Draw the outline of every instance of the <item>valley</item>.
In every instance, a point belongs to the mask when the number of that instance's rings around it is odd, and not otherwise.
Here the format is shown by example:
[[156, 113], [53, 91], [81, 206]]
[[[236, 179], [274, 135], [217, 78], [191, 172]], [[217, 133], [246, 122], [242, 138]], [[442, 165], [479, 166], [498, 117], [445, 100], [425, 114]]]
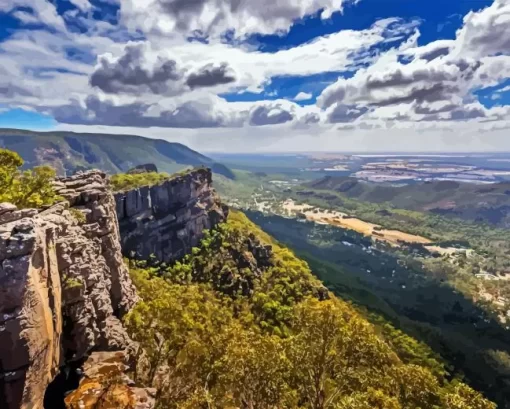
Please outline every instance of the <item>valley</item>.
[[288, 214], [297, 216], [304, 215], [306, 219], [320, 223], [325, 223], [331, 225], [356, 231], [375, 240], [380, 240], [388, 243], [394, 246], [398, 246], [402, 244], [421, 244], [432, 253], [436, 252], [442, 255], [447, 254], [451, 255], [461, 251], [457, 248], [451, 247], [443, 248], [433, 245], [432, 241], [424, 237], [407, 233], [401, 231], [384, 229], [379, 225], [367, 222], [351, 216], [345, 213], [334, 211], [330, 211], [314, 207], [305, 203], [301, 204], [296, 204], [291, 198], [282, 203], [283, 210]]
[[[287, 169], [278, 169], [278, 173], [271, 173], [273, 164], [265, 173], [262, 166], [255, 172], [233, 168], [238, 179], [229, 182], [217, 177], [214, 184], [228, 203], [245, 211], [249, 218], [308, 262], [315, 275], [343, 299], [351, 300], [358, 308], [381, 314], [403, 330], [432, 346], [434, 351], [449, 358], [454, 373], [462, 367], [462, 374], [479, 386], [491, 379], [500, 386], [497, 395], [505, 393], [509, 366], [501, 363], [510, 359], [510, 280], [510, 236], [503, 218], [493, 216], [504, 209], [508, 200], [506, 182], [486, 185], [444, 181], [422, 182], [405, 185], [365, 182], [352, 177], [340, 177], [327, 174], [320, 178]], [[448, 202], [448, 211], [439, 211], [436, 204]]]
[[0, 0], [0, 409], [510, 409], [510, 0]]
[[[124, 321], [129, 335], [143, 344], [157, 359], [159, 347], [144, 334], [153, 330], [142, 325], [161, 309], [178, 321], [158, 317], [158, 330], [168, 335], [164, 342], [180, 353], [192, 353], [187, 342], [173, 344], [174, 325], [182, 326], [187, 335], [201, 341], [207, 356], [222, 356], [229, 360], [240, 359], [244, 369], [246, 354], [231, 356], [197, 327], [183, 323], [187, 318], [179, 318], [178, 306], [190, 303], [220, 311], [224, 323], [214, 322], [199, 314], [193, 319], [204, 320], [226, 338], [233, 331], [253, 339], [255, 333], [261, 332], [260, 342], [267, 342], [266, 336], [284, 339], [303, 333], [293, 322], [310, 297], [323, 301], [336, 296], [385, 337], [404, 362], [415, 362], [431, 371], [444, 382], [463, 380], [499, 404], [510, 399], [510, 331], [509, 233], [500, 227], [436, 212], [431, 204], [448, 196], [457, 201], [478, 206], [472, 199], [482, 185], [458, 185], [443, 181], [420, 185], [371, 184], [351, 177], [316, 177], [292, 168], [256, 172], [225, 166], [231, 173], [224, 175], [201, 167], [176, 172], [159, 172], [155, 164], [135, 162], [135, 169], [111, 175], [108, 189], [101, 173], [101, 195], [108, 197], [110, 213], [115, 202], [119, 232], [118, 242], [132, 273], [137, 290], [150, 302], [136, 306]], [[172, 390], [163, 393], [162, 382], [180, 382], [190, 376], [206, 377], [199, 368], [191, 366], [183, 373], [169, 372], [168, 378], [158, 378], [141, 368], [140, 385], [160, 387], [161, 398], [169, 404], [182, 395]], [[82, 194], [66, 188], [89, 176], [78, 172], [75, 179], [61, 179], [55, 185], [70, 203], [95, 197], [94, 185]], [[73, 219], [87, 235], [89, 217], [101, 217], [101, 210], [92, 207], [93, 215], [74, 208], [60, 214]], [[484, 201], [504, 200], [503, 184], [496, 184], [485, 192]], [[81, 286], [81, 276], [72, 269], [72, 276], [66, 276], [66, 294]], [[222, 387], [237, 392], [230, 379], [227, 384], [214, 383], [215, 400], [222, 401]], [[69, 399], [78, 404], [85, 390], [76, 389]], [[282, 375], [278, 379], [290, 388], [295, 381]], [[154, 368], [166, 368], [166, 364], [155, 361]], [[297, 361], [292, 361], [292, 373], [298, 372]], [[217, 367], [218, 375], [224, 376], [224, 367]], [[433, 194], [413, 194], [426, 189]], [[178, 310], [165, 307], [171, 301]], [[179, 367], [170, 355], [170, 365]], [[99, 381], [100, 390], [110, 390]], [[292, 393], [301, 393], [303, 385]], [[61, 200], [58, 195], [47, 200]], [[220, 193], [221, 201], [212, 188]]]

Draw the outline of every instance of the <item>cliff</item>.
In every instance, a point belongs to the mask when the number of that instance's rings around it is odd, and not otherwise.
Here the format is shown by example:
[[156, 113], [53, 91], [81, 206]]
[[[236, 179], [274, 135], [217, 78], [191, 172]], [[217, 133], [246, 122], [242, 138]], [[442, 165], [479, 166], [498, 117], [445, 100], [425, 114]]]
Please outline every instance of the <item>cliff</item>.
[[152, 255], [156, 256], [159, 261], [170, 262], [180, 258], [189, 253], [201, 241], [203, 229], [210, 229], [227, 218], [228, 209], [220, 203], [218, 196], [212, 186], [212, 175], [209, 169], [199, 168], [151, 187], [143, 187], [115, 194], [117, 212], [120, 228], [122, 250], [124, 255], [140, 259], [147, 259]]
[[119, 319], [126, 313], [138, 299], [121, 256], [118, 225], [115, 212], [115, 203], [104, 172], [91, 171], [70, 178], [58, 180], [55, 185], [59, 194], [67, 200], [44, 210], [18, 210], [11, 204], [0, 204], [0, 346], [0, 401], [6, 409], [30, 408], [37, 409], [42, 408], [46, 388], [58, 373], [59, 367], [65, 363], [82, 360], [93, 350], [123, 350], [131, 344]]

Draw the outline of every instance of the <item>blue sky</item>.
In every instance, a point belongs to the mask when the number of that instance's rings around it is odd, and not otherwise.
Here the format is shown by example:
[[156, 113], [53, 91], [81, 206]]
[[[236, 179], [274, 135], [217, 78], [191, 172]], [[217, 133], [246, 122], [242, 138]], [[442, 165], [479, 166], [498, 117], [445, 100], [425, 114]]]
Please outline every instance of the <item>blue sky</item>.
[[[287, 144], [291, 136], [303, 146], [316, 146], [313, 136], [317, 135], [334, 144], [345, 135], [358, 134], [347, 143], [363, 143], [391, 130], [418, 148], [425, 132], [442, 145], [459, 144], [456, 139], [445, 140], [447, 132], [470, 130], [469, 143], [495, 145], [507, 128], [510, 109], [510, 0], [315, 0], [264, 0], [257, 2], [242, 0], [231, 7], [230, 0], [198, 0], [181, 9], [169, 0], [14, 0], [0, 6], [0, 127], [126, 132], [180, 138], [191, 144], [218, 143], [214, 135], [221, 134], [235, 150], [261, 140], [270, 145]], [[275, 140], [275, 136], [285, 135], [285, 141]]]
[[297, 21], [291, 28], [288, 34], [284, 36], [269, 35], [263, 36], [255, 35], [253, 39], [262, 43], [262, 50], [273, 51], [298, 45], [308, 41], [313, 38], [347, 29], [356, 30], [361, 30], [370, 26], [379, 20], [392, 17], [398, 17], [409, 20], [416, 19], [421, 19], [420, 31], [421, 36], [418, 44], [425, 44], [438, 39], [455, 39], [455, 31], [461, 27], [463, 16], [473, 10], [479, 10], [492, 4], [492, 0], [436, 0], [420, 1], [398, 0], [365, 0], [354, 4], [348, 5], [343, 13], [335, 13], [330, 20], [324, 22], [317, 14]]
[[15, 108], [4, 112], [0, 112], [0, 128], [16, 128], [40, 130], [50, 130], [56, 125], [56, 121], [50, 116], [31, 111]]

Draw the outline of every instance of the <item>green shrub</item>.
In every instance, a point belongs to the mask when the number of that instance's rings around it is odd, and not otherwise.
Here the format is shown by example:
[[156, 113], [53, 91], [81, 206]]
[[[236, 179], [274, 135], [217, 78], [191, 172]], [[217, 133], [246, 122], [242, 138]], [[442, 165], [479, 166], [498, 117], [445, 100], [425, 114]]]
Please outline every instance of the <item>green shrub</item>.
[[76, 220], [79, 224], [83, 224], [86, 223], [86, 217], [84, 213], [78, 209], [74, 208], [70, 208], [69, 210], [71, 214]]
[[5, 149], [0, 149], [0, 202], [8, 202], [12, 203], [20, 208], [38, 207], [55, 203], [59, 199], [54, 190], [52, 183], [56, 175], [55, 170], [48, 166], [39, 166], [32, 169], [23, 171], [19, 169], [24, 165], [23, 159], [15, 152]]
[[128, 174], [117, 174], [113, 175], [110, 179], [112, 188], [114, 192], [124, 191], [141, 187], [146, 186], [151, 186], [159, 184], [171, 178], [171, 175], [167, 173], [147, 172], [148, 173]]

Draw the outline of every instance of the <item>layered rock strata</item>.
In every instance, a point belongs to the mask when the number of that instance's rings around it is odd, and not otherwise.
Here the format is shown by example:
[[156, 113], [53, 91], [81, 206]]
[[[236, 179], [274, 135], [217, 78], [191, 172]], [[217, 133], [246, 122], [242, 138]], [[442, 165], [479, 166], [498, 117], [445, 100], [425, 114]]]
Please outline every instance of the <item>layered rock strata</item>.
[[150, 187], [144, 187], [114, 194], [120, 228], [122, 249], [125, 256], [145, 260], [154, 255], [159, 261], [170, 262], [180, 258], [189, 253], [193, 247], [198, 245], [203, 236], [203, 230], [211, 228], [226, 219], [228, 211], [227, 207], [221, 204], [220, 200], [212, 186], [212, 175], [210, 169], [200, 168], [175, 177], [160, 184]]
[[65, 200], [45, 210], [18, 210], [10, 204], [0, 204], [0, 400], [2, 408], [11, 409], [25, 408], [36, 409], [42, 408], [46, 388], [64, 363], [85, 358], [92, 350], [122, 350], [129, 347], [130, 342], [119, 320], [138, 299], [122, 259], [114, 199], [109, 189], [106, 175], [98, 171], [89, 171], [70, 178], [58, 180], [55, 185], [58, 192]]

